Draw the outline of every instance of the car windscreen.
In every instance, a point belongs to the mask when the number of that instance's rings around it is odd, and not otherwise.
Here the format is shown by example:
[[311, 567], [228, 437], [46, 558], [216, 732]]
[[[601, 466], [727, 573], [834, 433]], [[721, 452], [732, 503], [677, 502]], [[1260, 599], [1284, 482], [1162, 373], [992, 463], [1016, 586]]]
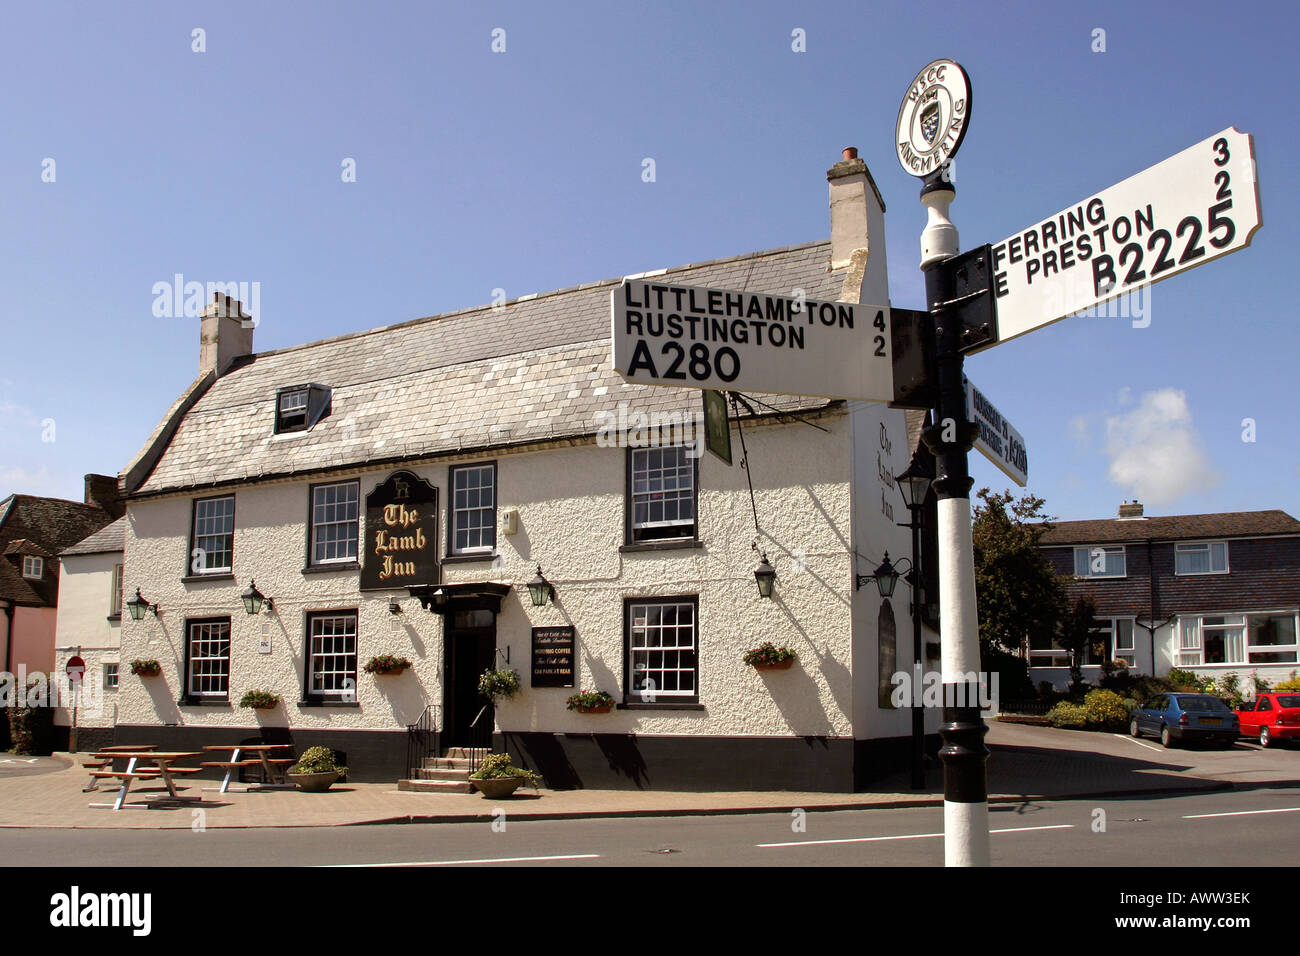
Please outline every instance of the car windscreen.
[[1194, 712], [1225, 712], [1230, 710], [1227, 704], [1219, 698], [1211, 697], [1184, 697], [1179, 699], [1183, 711]]
[[1285, 708], [1295, 708], [1300, 707], [1300, 695], [1280, 695], [1276, 698], [1279, 706]]

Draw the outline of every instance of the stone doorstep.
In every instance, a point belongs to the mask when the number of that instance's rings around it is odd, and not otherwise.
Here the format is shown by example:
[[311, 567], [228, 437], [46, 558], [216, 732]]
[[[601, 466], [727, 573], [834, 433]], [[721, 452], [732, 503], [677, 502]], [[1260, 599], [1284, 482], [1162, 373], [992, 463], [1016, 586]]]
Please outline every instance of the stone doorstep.
[[403, 779], [398, 782], [398, 791], [427, 792], [445, 792], [468, 793], [474, 792], [473, 786], [467, 779], [457, 780]]
[[490, 753], [489, 748], [476, 748], [452, 747], [447, 749], [446, 753], [443, 759], [463, 759], [467, 760], [473, 755], [477, 755], [480, 759]]
[[469, 769], [471, 762], [469, 758], [438, 758], [431, 757], [423, 759], [423, 767], [427, 769], [443, 769], [452, 770]]
[[464, 781], [469, 779], [469, 771], [465, 769], [431, 768], [426, 767], [416, 769], [413, 778], [423, 780], [451, 780]]

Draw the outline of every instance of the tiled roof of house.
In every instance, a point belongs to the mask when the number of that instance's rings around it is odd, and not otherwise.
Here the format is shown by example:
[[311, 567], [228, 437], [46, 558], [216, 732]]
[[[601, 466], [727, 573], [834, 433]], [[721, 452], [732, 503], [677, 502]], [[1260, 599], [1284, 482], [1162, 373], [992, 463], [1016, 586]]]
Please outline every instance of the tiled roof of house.
[[[54, 555], [112, 521], [111, 516], [98, 506], [60, 499], [17, 494], [0, 502], [0, 598], [24, 605], [55, 606], [57, 599], [58, 563]], [[21, 576], [21, 557], [24, 553], [47, 557], [42, 580], [33, 582]]]
[[[250, 356], [212, 384], [185, 414], [154, 468], [134, 492], [150, 494], [256, 478], [302, 474], [343, 467], [591, 435], [600, 428], [599, 412], [617, 412], [621, 401], [644, 411], [697, 411], [701, 402], [697, 390], [628, 385], [612, 368], [610, 292], [622, 279], [611, 279], [509, 301], [500, 307], [484, 306]], [[830, 242], [824, 241], [662, 270], [677, 283], [786, 294], [800, 287], [810, 299], [838, 299], [847, 269], [829, 271]], [[331, 388], [331, 412], [309, 431], [274, 435], [276, 390], [310, 382]], [[763, 400], [783, 410], [821, 408], [828, 400], [762, 395]]]
[[126, 518], [122, 517], [87, 537], [60, 552], [61, 556], [88, 555], [124, 551]]
[[1160, 516], [1126, 519], [1115, 518], [1098, 520], [1057, 522], [1041, 539], [1041, 546], [1055, 546], [1153, 540], [1189, 540], [1251, 536], [1300, 534], [1300, 521], [1281, 510], [1194, 515]]

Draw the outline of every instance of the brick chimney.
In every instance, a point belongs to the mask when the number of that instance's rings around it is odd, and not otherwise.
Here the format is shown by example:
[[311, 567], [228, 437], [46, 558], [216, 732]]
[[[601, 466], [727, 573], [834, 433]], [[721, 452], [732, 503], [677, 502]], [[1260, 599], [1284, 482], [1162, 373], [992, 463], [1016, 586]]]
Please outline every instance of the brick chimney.
[[201, 324], [200, 349], [200, 374], [214, 370], [218, 378], [224, 375], [237, 358], [253, 353], [253, 323], [251, 317], [245, 313], [239, 300], [220, 292], [214, 292], [213, 299], [200, 314]]
[[842, 158], [828, 172], [831, 231], [831, 269], [840, 269], [852, 265], [855, 251], [866, 272], [860, 284], [860, 297], [854, 301], [888, 304], [888, 284], [884, 232], [884, 203], [865, 162], [859, 158], [856, 147], [846, 147], [842, 152]]
[[116, 477], [93, 474], [86, 474], [84, 478], [84, 503], [97, 506], [109, 514], [115, 519], [121, 517], [125, 510], [122, 504]]
[[1118, 518], [1123, 519], [1143, 518], [1144, 514], [1144, 506], [1135, 499], [1133, 502], [1125, 502], [1120, 505], [1118, 511]]

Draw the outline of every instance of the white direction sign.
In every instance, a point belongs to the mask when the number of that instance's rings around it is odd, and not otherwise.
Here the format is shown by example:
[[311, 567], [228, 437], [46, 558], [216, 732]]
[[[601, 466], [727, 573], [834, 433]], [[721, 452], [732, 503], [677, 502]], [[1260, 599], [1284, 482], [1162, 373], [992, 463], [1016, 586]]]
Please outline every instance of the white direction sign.
[[992, 283], [997, 309], [998, 341], [1005, 341], [1247, 246], [1261, 223], [1252, 136], [1231, 127], [1035, 225], [992, 246]]
[[685, 286], [660, 279], [627, 279], [612, 291], [613, 365], [621, 376], [633, 383], [725, 390], [755, 391], [886, 402], [894, 400], [892, 356], [888, 307], [806, 299], [800, 297]]
[[966, 419], [979, 425], [979, 434], [974, 447], [1017, 484], [1023, 488], [1027, 482], [1027, 453], [1023, 437], [970, 381], [963, 375], [963, 382], [966, 398]]

